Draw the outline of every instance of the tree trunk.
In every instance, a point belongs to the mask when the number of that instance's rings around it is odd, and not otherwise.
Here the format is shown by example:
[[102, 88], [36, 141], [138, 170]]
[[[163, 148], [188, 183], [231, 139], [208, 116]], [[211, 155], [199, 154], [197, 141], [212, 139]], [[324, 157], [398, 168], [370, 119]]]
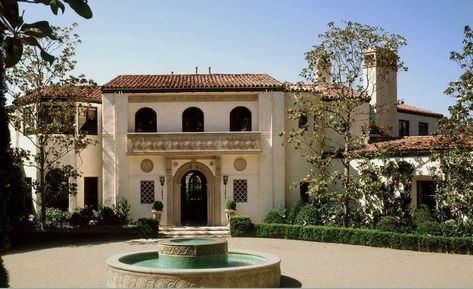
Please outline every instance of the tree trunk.
[[346, 227], [350, 226], [349, 225], [349, 201], [347, 200], [343, 200], [342, 204], [343, 206], [343, 214], [344, 212], [343, 219], [343, 225]]

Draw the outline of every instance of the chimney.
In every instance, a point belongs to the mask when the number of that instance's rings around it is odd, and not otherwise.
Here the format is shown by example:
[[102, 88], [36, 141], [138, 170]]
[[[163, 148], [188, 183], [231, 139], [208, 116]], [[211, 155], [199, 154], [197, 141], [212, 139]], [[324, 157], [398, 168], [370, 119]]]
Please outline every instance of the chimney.
[[171, 75], [175, 74], [174, 73], [174, 71], [171, 71]]
[[317, 61], [315, 70], [316, 74], [315, 78], [316, 82], [323, 84], [331, 83], [332, 79], [331, 74], [331, 64], [329, 59], [325, 59], [321, 58], [317, 60]]
[[208, 74], [212, 74], [210, 65], [208, 68]]
[[363, 70], [364, 84], [364, 88], [370, 100], [371, 109], [370, 114], [376, 126], [390, 136], [398, 136], [397, 103], [397, 54], [390, 50], [383, 48], [373, 47], [366, 50], [364, 54], [364, 66]]
[[196, 66], [195, 69], [195, 74], [198, 74], [198, 66]]

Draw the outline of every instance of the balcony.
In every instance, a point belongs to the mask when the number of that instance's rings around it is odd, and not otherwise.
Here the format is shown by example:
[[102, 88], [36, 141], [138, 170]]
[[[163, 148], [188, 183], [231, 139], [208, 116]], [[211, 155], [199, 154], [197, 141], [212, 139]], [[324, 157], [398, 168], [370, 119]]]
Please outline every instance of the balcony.
[[171, 153], [176, 154], [213, 153], [217, 152], [230, 153], [257, 153], [261, 152], [260, 138], [261, 132], [182, 132], [176, 133], [128, 133], [127, 146], [129, 154], [140, 154], [144, 153], [163, 154], [167, 154]]

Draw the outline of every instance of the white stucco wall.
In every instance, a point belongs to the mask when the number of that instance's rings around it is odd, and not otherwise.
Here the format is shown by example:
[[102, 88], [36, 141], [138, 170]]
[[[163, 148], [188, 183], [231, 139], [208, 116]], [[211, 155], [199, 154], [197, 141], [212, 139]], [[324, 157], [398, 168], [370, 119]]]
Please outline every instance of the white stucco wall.
[[409, 122], [409, 135], [411, 136], [415, 136], [419, 135], [419, 122], [423, 122], [428, 123], [428, 134], [431, 135], [437, 131], [437, 124], [438, 118], [434, 117], [421, 115], [417, 114], [413, 114], [401, 112], [397, 112], [397, 120], [395, 124], [395, 128], [396, 136], [399, 136], [399, 120], [408, 120]]

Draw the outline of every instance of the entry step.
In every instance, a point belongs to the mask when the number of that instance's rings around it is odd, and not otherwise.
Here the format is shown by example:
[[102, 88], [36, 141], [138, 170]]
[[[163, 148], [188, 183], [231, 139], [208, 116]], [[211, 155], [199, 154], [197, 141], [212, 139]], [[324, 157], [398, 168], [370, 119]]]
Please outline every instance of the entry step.
[[225, 226], [169, 226], [160, 227], [159, 236], [162, 237], [200, 237], [198, 236], [207, 237], [230, 237], [229, 227]]

